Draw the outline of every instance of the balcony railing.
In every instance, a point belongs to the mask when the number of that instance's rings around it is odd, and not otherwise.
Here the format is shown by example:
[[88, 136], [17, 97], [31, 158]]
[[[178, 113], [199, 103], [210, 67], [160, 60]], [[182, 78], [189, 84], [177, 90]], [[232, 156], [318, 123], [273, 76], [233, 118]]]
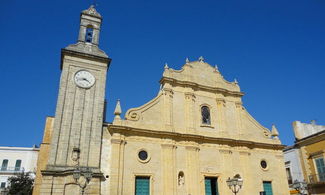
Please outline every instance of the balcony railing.
[[9, 173], [14, 172], [24, 172], [24, 168], [22, 167], [0, 167], [0, 173], [2, 173], [7, 172], [5, 173], [9, 172], [7, 173], [11, 172]]
[[323, 173], [319, 174], [309, 175], [309, 183], [312, 184], [321, 183], [325, 183], [325, 173]]

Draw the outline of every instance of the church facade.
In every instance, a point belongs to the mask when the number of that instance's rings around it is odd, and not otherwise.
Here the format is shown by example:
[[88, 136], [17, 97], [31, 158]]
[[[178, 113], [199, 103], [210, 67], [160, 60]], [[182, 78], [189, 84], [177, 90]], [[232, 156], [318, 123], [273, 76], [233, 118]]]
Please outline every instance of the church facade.
[[116, 103], [115, 117], [112, 123], [104, 123], [105, 91], [106, 76], [111, 60], [98, 46], [100, 29], [102, 18], [93, 6], [82, 12], [78, 42], [62, 50], [60, 87], [55, 116], [47, 119], [39, 156], [37, 174], [33, 195], [63, 194], [124, 195], [204, 195], [228, 195], [233, 194], [227, 185], [227, 179], [239, 175], [243, 182], [238, 194], [247, 195], [259, 194], [264, 191], [268, 195], [289, 195], [282, 150], [284, 148], [279, 139], [275, 126], [270, 130], [259, 124], [245, 109], [241, 99], [243, 95], [237, 82], [227, 82], [216, 67], [211, 67], [202, 57], [195, 61], [186, 60], [181, 70], [174, 70], [166, 65], [160, 82], [162, 87], [155, 98], [142, 106], [129, 109], [122, 118], [120, 101]]

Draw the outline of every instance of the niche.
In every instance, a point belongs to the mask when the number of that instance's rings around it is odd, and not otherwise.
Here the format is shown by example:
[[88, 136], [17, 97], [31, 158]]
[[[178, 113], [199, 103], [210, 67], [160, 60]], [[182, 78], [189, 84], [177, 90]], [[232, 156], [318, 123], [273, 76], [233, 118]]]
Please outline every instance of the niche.
[[183, 186], [185, 183], [185, 178], [183, 170], [182, 172], [181, 170], [178, 174], [178, 184], [179, 186]]

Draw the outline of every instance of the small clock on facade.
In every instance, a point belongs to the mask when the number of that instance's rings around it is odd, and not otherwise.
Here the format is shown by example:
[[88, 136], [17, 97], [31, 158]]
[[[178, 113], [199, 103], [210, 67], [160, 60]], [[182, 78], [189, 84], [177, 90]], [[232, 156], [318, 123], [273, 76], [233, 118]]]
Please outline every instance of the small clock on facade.
[[93, 86], [95, 82], [95, 77], [89, 72], [85, 70], [80, 70], [82, 71], [78, 71], [75, 75], [74, 80], [77, 86], [78, 86], [82, 88], [89, 88]]

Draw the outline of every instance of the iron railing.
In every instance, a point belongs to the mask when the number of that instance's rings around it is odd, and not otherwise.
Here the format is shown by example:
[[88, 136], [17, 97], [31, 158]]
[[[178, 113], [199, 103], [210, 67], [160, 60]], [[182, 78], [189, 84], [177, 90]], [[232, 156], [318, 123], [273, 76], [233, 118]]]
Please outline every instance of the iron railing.
[[323, 173], [319, 174], [309, 175], [309, 182], [310, 184], [321, 183], [325, 183], [325, 173]]
[[24, 172], [24, 168], [22, 167], [0, 167], [0, 173], [5, 172]]

